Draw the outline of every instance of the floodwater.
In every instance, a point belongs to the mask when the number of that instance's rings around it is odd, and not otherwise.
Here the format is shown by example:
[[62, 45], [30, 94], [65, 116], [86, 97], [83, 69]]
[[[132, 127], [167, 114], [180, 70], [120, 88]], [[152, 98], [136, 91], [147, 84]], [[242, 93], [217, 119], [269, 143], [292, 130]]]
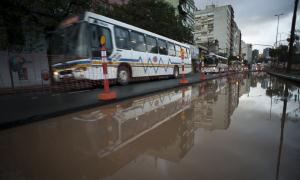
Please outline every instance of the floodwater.
[[94, 108], [18, 127], [0, 131], [0, 179], [35, 180], [74, 180], [115, 179], [203, 179], [222, 180], [226, 179], [235, 180], [266, 180], [273, 179], [300, 180], [300, 112], [299, 87], [261, 73], [247, 75], [242, 74], [214, 80], [188, 87], [176, 89], [133, 99], [111, 105]]

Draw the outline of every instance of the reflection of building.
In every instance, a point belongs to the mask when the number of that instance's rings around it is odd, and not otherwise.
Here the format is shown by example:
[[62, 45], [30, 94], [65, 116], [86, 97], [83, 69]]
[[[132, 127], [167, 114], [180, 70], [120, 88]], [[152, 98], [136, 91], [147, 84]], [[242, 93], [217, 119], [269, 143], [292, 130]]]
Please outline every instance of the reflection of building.
[[[147, 151], [147, 154], [149, 154], [155, 157], [173, 162], [177, 162], [181, 160], [192, 147], [194, 144], [194, 130], [192, 122], [190, 117], [188, 117], [190, 114], [187, 109], [187, 113], [186, 111], [181, 112], [177, 117], [175, 121], [175, 122], [168, 121], [168, 122], [162, 125], [162, 128], [158, 128], [160, 132], [152, 132], [155, 133], [157, 137], [154, 139], [166, 138], [162, 136], [174, 135], [170, 138], [169, 144], [166, 147], [166, 144], [159, 146], [161, 147], [152, 148]], [[171, 130], [170, 129], [178, 131], [175, 133], [165, 133]]]
[[244, 94], [248, 94], [250, 91], [250, 80], [248, 79], [243, 79], [242, 81], [241, 79], [240, 85], [241, 85], [239, 94], [241, 95], [239, 95], [240, 97]]
[[[193, 94], [195, 94], [194, 91], [199, 92], [198, 97], [194, 97], [192, 103], [192, 110], [191, 114], [192, 118], [195, 128], [203, 128], [208, 130], [223, 129], [227, 129], [230, 124], [230, 117], [238, 106], [239, 102], [239, 98], [250, 91], [250, 82], [241, 74], [237, 74], [239, 75], [234, 75], [227, 79], [221, 79], [217, 79], [213, 81], [209, 81], [205, 83], [201, 83], [198, 90], [193, 88]], [[201, 92], [206, 92], [202, 94]], [[227, 84], [226, 80], [228, 80]]]
[[194, 124], [196, 128], [202, 128], [210, 130], [219, 129], [228, 129], [230, 122], [230, 116], [228, 106], [228, 101], [229, 95], [228, 88], [225, 83], [226, 79], [219, 79], [214, 81], [209, 81], [204, 84], [201, 84], [199, 88], [204, 90], [206, 93], [196, 98], [192, 103], [193, 111], [192, 116]]

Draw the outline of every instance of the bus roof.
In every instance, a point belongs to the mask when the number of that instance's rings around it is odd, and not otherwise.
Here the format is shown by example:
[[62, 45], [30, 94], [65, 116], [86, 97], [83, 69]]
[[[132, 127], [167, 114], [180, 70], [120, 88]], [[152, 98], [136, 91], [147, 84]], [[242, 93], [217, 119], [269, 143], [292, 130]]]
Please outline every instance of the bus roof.
[[91, 18], [97, 19], [106, 23], [119, 26], [130, 29], [131, 30], [137, 31], [141, 33], [142, 33], [159, 38], [170, 42], [175, 43], [186, 48], [189, 48], [189, 46], [183, 43], [181, 43], [177, 41], [171, 39], [157, 34], [143, 29], [141, 28], [136, 27], [120, 21], [115, 20], [111, 18], [106, 17], [92, 12], [87, 11], [85, 14], [84, 20], [87, 21]]
[[210, 53], [206, 56], [211, 57], [213, 57], [211, 56], [218, 58], [226, 60], [229, 58], [225, 57], [224, 57], [216, 54], [212, 52], [208, 52]]
[[227, 60], [229, 58], [221, 56], [217, 55], [214, 55], [218, 58], [225, 59]]

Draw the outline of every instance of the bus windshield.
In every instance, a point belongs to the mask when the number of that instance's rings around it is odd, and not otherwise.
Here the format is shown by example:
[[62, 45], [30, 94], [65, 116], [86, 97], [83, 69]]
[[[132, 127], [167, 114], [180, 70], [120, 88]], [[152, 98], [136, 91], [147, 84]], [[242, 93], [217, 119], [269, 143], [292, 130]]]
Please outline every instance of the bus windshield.
[[64, 28], [59, 29], [52, 34], [50, 41], [49, 47], [50, 55], [52, 55], [56, 56], [57, 55], [62, 56], [65, 58], [59, 60], [60, 62], [74, 59], [81, 59], [86, 58], [89, 56], [88, 45], [88, 38], [86, 38], [87, 32], [87, 23], [78, 23], [71, 26]]
[[204, 63], [207, 65], [217, 65], [218, 63], [218, 62], [217, 58], [211, 56], [207, 56], [205, 59]]

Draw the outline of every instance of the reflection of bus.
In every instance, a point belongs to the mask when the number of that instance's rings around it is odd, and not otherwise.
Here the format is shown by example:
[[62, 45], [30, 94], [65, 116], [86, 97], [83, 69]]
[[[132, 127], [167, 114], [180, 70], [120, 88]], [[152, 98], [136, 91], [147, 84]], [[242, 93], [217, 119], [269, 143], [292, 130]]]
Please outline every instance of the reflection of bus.
[[210, 55], [205, 56], [204, 63], [204, 67], [202, 67], [201, 71], [205, 73], [215, 73], [224, 72], [228, 71], [228, 59], [224, 57], [218, 55], [212, 54]]
[[95, 80], [103, 80], [102, 66], [102, 62], [99, 51], [100, 47], [99, 38], [104, 35], [106, 38], [106, 43], [108, 66], [108, 79], [116, 79], [122, 85], [129, 83], [130, 79], [135, 77], [154, 76], [172, 76], [176, 78], [182, 73], [180, 66], [181, 62], [180, 53], [181, 47], [185, 52], [185, 56], [184, 60], [185, 66], [185, 73], [191, 73], [191, 59], [189, 46], [187, 45], [145, 30], [99, 15], [87, 11], [83, 16], [75, 16], [63, 21], [57, 31], [54, 32], [50, 41], [50, 54], [53, 70], [54, 79], [57, 81], [68, 78]]
[[102, 135], [103, 139], [109, 138], [109, 143], [104, 147], [99, 149], [98, 156], [101, 157], [107, 156], [113, 152], [118, 150], [161, 125], [174, 117], [178, 117], [178, 115], [190, 107], [192, 92], [192, 88], [187, 88], [187, 89], [180, 91], [179, 90], [166, 92], [137, 99], [127, 104], [123, 103], [119, 104], [117, 109], [108, 107], [106, 108], [90, 110], [84, 113], [79, 113], [73, 117], [74, 120], [88, 123], [93, 121], [96, 122], [101, 123], [101, 127], [105, 126], [104, 122], [108, 122], [110, 125], [110, 130], [106, 135]]

